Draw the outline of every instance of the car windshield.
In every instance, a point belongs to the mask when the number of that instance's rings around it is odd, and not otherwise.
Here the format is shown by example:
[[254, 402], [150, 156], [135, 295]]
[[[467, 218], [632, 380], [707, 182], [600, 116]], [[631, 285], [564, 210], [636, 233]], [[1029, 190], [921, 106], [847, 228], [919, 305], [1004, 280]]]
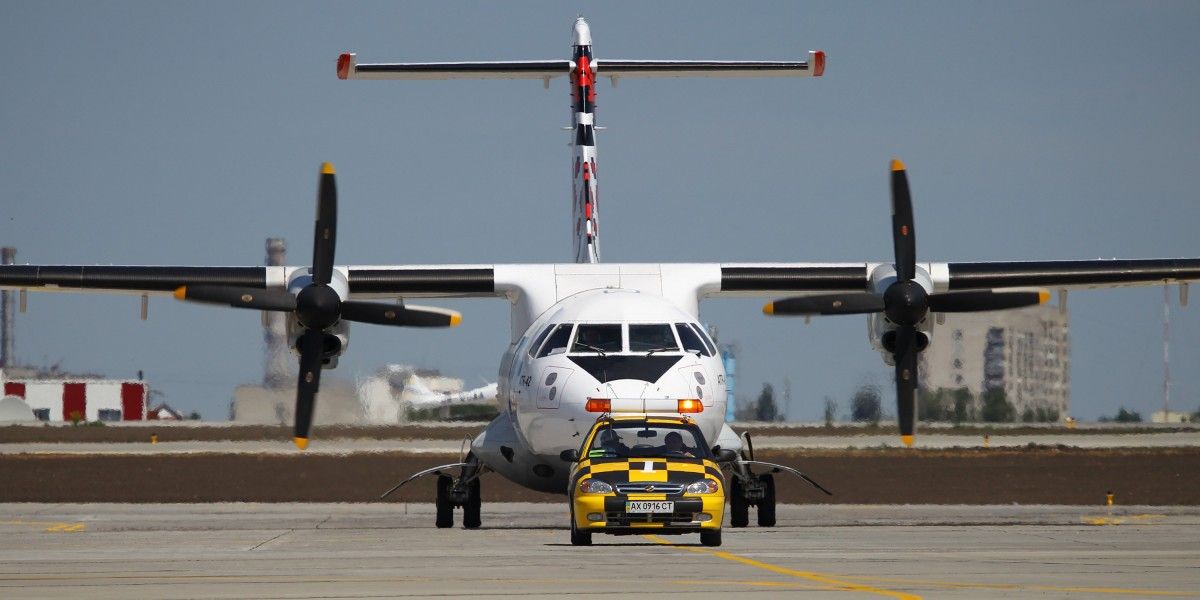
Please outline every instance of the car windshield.
[[587, 454], [588, 458], [611, 458], [686, 457], [705, 458], [709, 456], [707, 448], [694, 428], [682, 425], [634, 423], [613, 423], [599, 429], [594, 437]]

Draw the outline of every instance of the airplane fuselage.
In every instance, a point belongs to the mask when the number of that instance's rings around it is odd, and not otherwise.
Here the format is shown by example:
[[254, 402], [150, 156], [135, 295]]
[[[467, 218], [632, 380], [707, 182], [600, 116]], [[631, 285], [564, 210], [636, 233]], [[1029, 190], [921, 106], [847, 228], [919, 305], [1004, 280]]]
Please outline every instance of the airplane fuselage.
[[587, 410], [588, 400], [607, 399], [615, 406], [643, 405], [647, 412], [678, 415], [678, 400], [698, 400], [704, 409], [693, 415], [711, 447], [723, 428], [726, 403], [726, 374], [716, 346], [695, 318], [661, 296], [628, 289], [597, 289], [574, 294], [549, 307], [509, 348], [500, 367], [499, 390], [500, 416], [472, 443], [472, 449], [484, 464], [521, 485], [547, 492], [565, 493], [568, 465], [558, 457], [563, 450], [577, 449], [583, 437], [601, 413]]

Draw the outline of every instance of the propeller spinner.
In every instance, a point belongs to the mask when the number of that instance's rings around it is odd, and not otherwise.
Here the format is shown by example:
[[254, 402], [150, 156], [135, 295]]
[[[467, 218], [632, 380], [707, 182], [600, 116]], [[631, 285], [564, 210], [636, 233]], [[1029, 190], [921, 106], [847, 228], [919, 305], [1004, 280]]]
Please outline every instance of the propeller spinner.
[[898, 422], [902, 440], [906, 446], [912, 446], [915, 427], [916, 393], [918, 386], [918, 353], [924, 348], [917, 327], [929, 312], [973, 312], [1020, 308], [1046, 302], [1050, 296], [1047, 290], [1024, 291], [983, 290], [929, 293], [916, 279], [916, 258], [915, 231], [911, 198], [905, 168], [901, 161], [893, 160], [891, 164], [892, 230], [896, 280], [881, 293], [851, 293], [818, 295], [787, 298], [766, 304], [763, 309], [764, 314], [783, 316], [833, 315], [883, 313], [896, 328], [889, 349], [894, 355]]
[[175, 290], [175, 297], [181, 300], [229, 305], [238, 308], [293, 313], [304, 330], [297, 340], [296, 347], [300, 354], [295, 417], [294, 442], [301, 450], [307, 446], [325, 352], [326, 330], [342, 320], [383, 325], [418, 327], [453, 327], [461, 322], [461, 314], [447, 309], [344, 300], [330, 284], [333, 277], [336, 240], [337, 199], [335, 173], [331, 164], [323, 163], [320, 175], [314, 238], [314, 254], [310, 273], [312, 281], [295, 294], [285, 290], [211, 285], [183, 286]]

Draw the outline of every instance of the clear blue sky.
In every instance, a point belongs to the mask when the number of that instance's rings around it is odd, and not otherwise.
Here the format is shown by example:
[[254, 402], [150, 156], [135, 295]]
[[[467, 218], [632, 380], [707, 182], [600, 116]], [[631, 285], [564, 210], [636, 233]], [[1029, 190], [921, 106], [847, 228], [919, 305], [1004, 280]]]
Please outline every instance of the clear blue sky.
[[[260, 265], [265, 236], [287, 237], [292, 265], [309, 262], [316, 176], [322, 160], [337, 165], [341, 195], [339, 264], [561, 262], [571, 260], [567, 93], [565, 82], [402, 82], [338, 81], [333, 72], [338, 53], [353, 50], [369, 61], [568, 58], [571, 21], [581, 11], [590, 19], [598, 58], [762, 59], [803, 57], [808, 49], [825, 49], [830, 60], [824, 79], [626, 80], [616, 90], [602, 81], [598, 102], [603, 248], [605, 261], [799, 261], [886, 260], [890, 255], [887, 164], [894, 155], [907, 162], [916, 203], [919, 258], [930, 261], [1200, 256], [1200, 112], [1200, 4], [1193, 2], [652, 3], [570, 3], [20, 2], [0, 1], [0, 207], [0, 244], [18, 246], [20, 263]], [[18, 357], [126, 377], [141, 369], [176, 407], [224, 419], [233, 385], [261, 379], [261, 337], [258, 314], [156, 300], [143, 324], [135, 297], [31, 294], [29, 312], [18, 317]], [[701, 315], [742, 347], [740, 380], [746, 392], [792, 377], [795, 419], [818, 419], [825, 394], [845, 400], [864, 377], [889, 382], [890, 372], [867, 344], [864, 319], [770, 320], [760, 315], [758, 300], [712, 300]], [[1144, 288], [1072, 294], [1073, 414], [1089, 420], [1124, 406], [1147, 413], [1161, 405], [1161, 289]], [[391, 361], [433, 366], [473, 382], [494, 377], [508, 331], [506, 302], [477, 300], [441, 303], [465, 312], [464, 326], [445, 333], [356, 326], [337, 377], [353, 378]], [[1173, 310], [1175, 405], [1193, 411], [1200, 402], [1200, 307]]]

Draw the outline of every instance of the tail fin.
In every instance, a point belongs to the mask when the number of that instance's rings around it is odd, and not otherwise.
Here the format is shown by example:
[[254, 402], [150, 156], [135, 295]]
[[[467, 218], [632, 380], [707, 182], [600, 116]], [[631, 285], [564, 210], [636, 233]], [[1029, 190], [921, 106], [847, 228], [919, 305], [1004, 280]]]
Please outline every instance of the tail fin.
[[547, 89], [551, 78], [570, 76], [573, 122], [571, 127], [573, 160], [572, 193], [575, 262], [596, 263], [600, 261], [597, 171], [594, 113], [597, 77], [609, 77], [615, 87], [619, 79], [653, 77], [817, 77], [824, 74], [825, 54], [820, 51], [810, 52], [810, 61], [688, 61], [666, 60], [593, 60], [590, 27], [583, 17], [578, 17], [572, 28], [572, 60], [357, 64], [356, 54], [343, 53], [337, 61], [337, 74], [340, 79], [390, 79], [413, 80], [464, 79], [541, 79]]

